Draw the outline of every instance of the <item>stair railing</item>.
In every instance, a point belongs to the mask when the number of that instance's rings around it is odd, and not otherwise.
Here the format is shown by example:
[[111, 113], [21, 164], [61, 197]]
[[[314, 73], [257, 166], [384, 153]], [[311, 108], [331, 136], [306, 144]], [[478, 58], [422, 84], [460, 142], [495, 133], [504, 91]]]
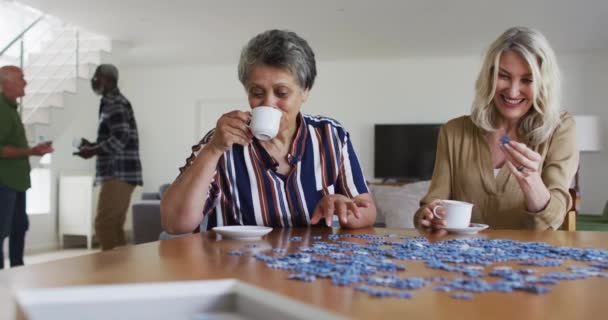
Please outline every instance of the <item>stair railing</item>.
[[[43, 14], [40, 16], [31, 23], [11, 41], [0, 51], [0, 56], [4, 55], [15, 43], [20, 42], [20, 53], [19, 58], [20, 66], [23, 71], [24, 59], [24, 42], [23, 40], [26, 33], [41, 21], [47, 16]], [[22, 116], [23, 108], [22, 98], [19, 98], [19, 112]]]
[[[29, 79], [33, 79], [38, 78], [39, 75], [44, 73], [46, 67], [50, 67], [55, 58], [61, 54], [63, 49], [68, 47], [69, 43], [63, 45], [63, 47], [52, 55], [46, 63], [42, 66], [38, 72], [31, 74], [26, 75]], [[58, 41], [65, 34], [72, 30], [66, 27], [59, 32], [54, 39], [49, 42], [48, 46], [50, 47]], [[41, 57], [40, 55], [37, 60], [28, 60], [27, 65], [31, 66], [36, 64]]]
[[[19, 112], [24, 122], [27, 122], [44, 104], [54, 91], [68, 79], [72, 77], [77, 79], [79, 75], [79, 64], [83, 59], [80, 54], [80, 42], [79, 31], [74, 27], [64, 26], [60, 32], [47, 42], [46, 46], [51, 49], [54, 53], [45, 57], [47, 61], [37, 66], [37, 72], [25, 75], [28, 81], [32, 82], [36, 79], [44, 79], [40, 85], [31, 92], [24, 98], [19, 98]], [[0, 56], [4, 54], [15, 45], [19, 43], [19, 65], [25, 73], [28, 66], [34, 66], [40, 62], [41, 56], [36, 59], [25, 61], [26, 53], [24, 44], [26, 35], [41, 21], [48, 16], [42, 15], [30, 24], [2, 49]], [[65, 66], [73, 65], [74, 64], [73, 70], [63, 75], [58, 76], [61, 71], [65, 70]], [[74, 51], [59, 63], [57, 58], [71, 50]], [[39, 92], [43, 97], [33, 106], [28, 105], [35, 97], [40, 97]], [[57, 82], [50, 91], [46, 92], [45, 90], [51, 80]], [[67, 40], [65, 44], [62, 44], [59, 48], [55, 45], [60, 39]], [[44, 35], [43, 33], [36, 41], [41, 42]], [[24, 105], [27, 105], [27, 112], [24, 111]], [[70, 33], [73, 32], [73, 38]], [[64, 37], [67, 33], [68, 37]]]
[[[56, 82], [54, 86], [47, 92], [44, 95], [32, 109], [23, 119], [24, 122], [27, 122], [44, 103], [46, 99], [53, 95], [66, 79], [73, 77], [77, 80], [79, 70], [78, 69], [78, 62], [76, 68], [72, 70], [65, 75], [61, 80]], [[81, 59], [85, 59], [94, 52], [88, 52], [83, 56], [79, 55], [78, 48], [75, 52], [68, 56], [64, 63], [71, 60], [73, 56], [77, 62]], [[39, 90], [44, 88], [49, 81], [52, 77], [50, 77], [40, 86]], [[66, 64], [62, 64], [59, 68], [57, 68], [53, 75], [55, 75], [61, 70], [61, 66]], [[25, 101], [30, 101], [34, 97], [32, 97]], [[78, 34], [77, 32], [76, 38], [78, 38]]]
[[[55, 87], [40, 100], [37, 105], [30, 109], [29, 114], [25, 116], [23, 121], [26, 122], [37, 110], [52, 93], [56, 89], [67, 79], [73, 75], [72, 71], [60, 78], [54, 78], [63, 68], [64, 66], [69, 65], [73, 57], [76, 64], [76, 71], [78, 68], [78, 47], [79, 49], [78, 40], [78, 32], [76, 29], [70, 30], [68, 28], [64, 28], [53, 41], [50, 42], [49, 47], [53, 44], [65, 34], [69, 31], [74, 31], [76, 42], [75, 46], [76, 50], [69, 55], [58, 64], [54, 66], [53, 63], [60, 55], [65, 53], [64, 49], [68, 48], [70, 45], [69, 41], [65, 44], [51, 56], [47, 56], [48, 60], [40, 69], [40, 70], [28, 79], [37, 79], [40, 74], [51, 73], [50, 77], [45, 77], [45, 79], [33, 93], [28, 95], [24, 100], [23, 105], [26, 105], [33, 100], [35, 96], [38, 92], [42, 92], [51, 80], [59, 79]], [[37, 60], [29, 62], [29, 65], [34, 65]], [[77, 77], [78, 75], [77, 70], [75, 75]]]
[[[0, 56], [4, 55], [4, 53], [10, 49], [17, 41], [23, 41], [23, 38], [26, 33], [42, 20], [46, 17], [45, 16], [44, 14], [42, 15], [36, 19], [29, 25], [11, 41], [1, 50], [0, 51]], [[23, 50], [21, 53], [21, 59], [23, 59]]]

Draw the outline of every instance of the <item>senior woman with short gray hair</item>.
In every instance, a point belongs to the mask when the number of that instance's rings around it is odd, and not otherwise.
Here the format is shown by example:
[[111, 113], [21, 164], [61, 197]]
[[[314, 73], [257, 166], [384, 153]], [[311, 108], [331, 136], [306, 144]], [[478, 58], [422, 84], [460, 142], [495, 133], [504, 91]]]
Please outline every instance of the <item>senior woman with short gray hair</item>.
[[161, 207], [163, 228], [170, 233], [184, 233], [196, 230], [205, 215], [210, 214], [208, 228], [223, 225], [261, 225], [275, 227], [293, 227], [323, 224], [330, 226], [335, 214], [342, 228], [358, 228], [372, 225], [376, 216], [376, 208], [370, 195], [348, 132], [336, 121], [326, 117], [304, 115], [300, 110], [310, 93], [317, 73], [314, 53], [306, 41], [293, 32], [278, 30], [270, 30], [253, 37], [242, 50], [238, 70], [238, 76], [245, 89], [251, 110], [266, 105], [280, 111], [281, 117], [278, 134], [270, 140], [261, 140], [253, 136], [250, 128], [251, 112], [236, 110], [226, 113], [219, 118], [215, 129], [210, 132], [194, 147], [179, 175], [163, 197]]

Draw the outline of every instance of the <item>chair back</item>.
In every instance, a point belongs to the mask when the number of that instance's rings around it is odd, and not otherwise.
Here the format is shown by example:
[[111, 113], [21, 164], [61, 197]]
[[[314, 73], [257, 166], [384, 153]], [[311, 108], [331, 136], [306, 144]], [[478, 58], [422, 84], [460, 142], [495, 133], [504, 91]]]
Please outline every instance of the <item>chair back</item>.
[[606, 201], [602, 214], [603, 219], [608, 220], [608, 201]]
[[567, 211], [563, 224], [560, 226], [559, 230], [572, 231], [576, 231], [576, 222], [577, 208], [579, 200], [578, 196], [575, 190], [576, 189], [570, 188], [569, 191], [570, 195], [572, 199], [572, 204], [571, 208]]

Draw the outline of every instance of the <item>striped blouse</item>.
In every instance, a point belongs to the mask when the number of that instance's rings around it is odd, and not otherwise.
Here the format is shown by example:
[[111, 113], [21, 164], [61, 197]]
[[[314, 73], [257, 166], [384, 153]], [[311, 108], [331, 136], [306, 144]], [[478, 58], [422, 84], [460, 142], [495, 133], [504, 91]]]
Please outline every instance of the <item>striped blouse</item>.
[[[210, 214], [208, 228], [224, 225], [261, 225], [275, 227], [293, 227], [310, 225], [310, 219], [318, 203], [327, 194], [341, 194], [351, 198], [368, 191], [364, 176], [347, 131], [336, 121], [327, 117], [313, 116], [298, 114], [298, 128], [286, 159], [293, 169], [285, 176], [277, 172], [278, 164], [255, 138], [251, 144], [244, 146], [236, 144], [220, 158], [208, 192], [205, 197], [204, 214]], [[213, 134], [213, 129], [196, 145], [192, 147], [192, 153], [180, 171], [187, 170], [205, 143], [209, 141]]]

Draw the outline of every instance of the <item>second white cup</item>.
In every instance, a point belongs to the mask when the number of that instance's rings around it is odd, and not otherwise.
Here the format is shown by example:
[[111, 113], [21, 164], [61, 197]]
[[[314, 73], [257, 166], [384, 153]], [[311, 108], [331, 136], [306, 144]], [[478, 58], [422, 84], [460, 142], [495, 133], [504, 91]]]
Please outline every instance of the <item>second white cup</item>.
[[252, 116], [250, 124], [250, 129], [255, 137], [260, 140], [269, 140], [273, 138], [277, 135], [279, 130], [282, 113], [281, 111], [275, 108], [267, 106], [261, 106], [253, 108], [252, 112]]
[[82, 138], [73, 138], [72, 142], [72, 146], [76, 149], [79, 149], [81, 147], [82, 143]]
[[[445, 220], [446, 224], [445, 227], [450, 228], [467, 228], [470, 224], [473, 204], [465, 202], [452, 200], [441, 200], [441, 204], [437, 206], [433, 209], [433, 214], [436, 218], [441, 220]], [[445, 212], [445, 216], [443, 217], [439, 216], [436, 211], [440, 208], [443, 208]]]

